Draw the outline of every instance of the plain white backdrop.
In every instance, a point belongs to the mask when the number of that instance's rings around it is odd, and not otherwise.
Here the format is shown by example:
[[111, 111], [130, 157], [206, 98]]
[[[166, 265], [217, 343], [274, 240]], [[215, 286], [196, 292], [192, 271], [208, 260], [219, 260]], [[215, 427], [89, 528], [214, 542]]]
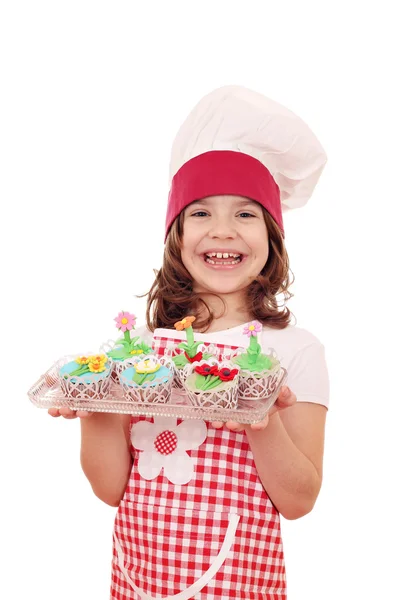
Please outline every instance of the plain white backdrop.
[[93, 494], [79, 465], [79, 422], [53, 419], [28, 401], [27, 390], [59, 356], [97, 346], [116, 334], [113, 318], [122, 309], [138, 314], [138, 326], [144, 323], [145, 300], [134, 297], [147, 291], [162, 258], [169, 152], [175, 133], [192, 106], [206, 93], [224, 84], [240, 84], [258, 90], [296, 112], [312, 127], [328, 153], [329, 162], [308, 206], [285, 216], [286, 240], [295, 280], [290, 306], [300, 326], [312, 331], [325, 344], [331, 380], [331, 407], [328, 415], [323, 489], [313, 512], [299, 521], [282, 522], [287, 567], [289, 600], [317, 600], [394, 598], [398, 592], [398, 456], [398, 280], [399, 152], [398, 35], [393, 2], [206, 2], [49, 2], [14, 1], [0, 8], [0, 158], [2, 301], [1, 316], [2, 378], [1, 493], [2, 596], [8, 600], [35, 597], [45, 600], [108, 600], [114, 509], [101, 503]]

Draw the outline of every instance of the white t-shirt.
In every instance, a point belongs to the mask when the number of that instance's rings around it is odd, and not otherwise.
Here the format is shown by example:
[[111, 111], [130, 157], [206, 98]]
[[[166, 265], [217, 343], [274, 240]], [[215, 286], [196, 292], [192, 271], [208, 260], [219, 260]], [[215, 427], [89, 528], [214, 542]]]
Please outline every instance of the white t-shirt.
[[[324, 346], [314, 335], [304, 329], [290, 325], [284, 329], [273, 329], [265, 326], [258, 340], [264, 352], [270, 348], [274, 349], [282, 365], [289, 373], [285, 384], [296, 394], [298, 402], [310, 402], [329, 406], [329, 377], [326, 363]], [[249, 344], [249, 338], [243, 334], [244, 324], [222, 331], [202, 334], [195, 332], [195, 340], [213, 343], [219, 343], [247, 348]], [[154, 334], [171, 338], [185, 340], [186, 336], [185, 332], [168, 329], [157, 329]], [[150, 346], [154, 335], [144, 326], [135, 330], [134, 334], [139, 336]]]

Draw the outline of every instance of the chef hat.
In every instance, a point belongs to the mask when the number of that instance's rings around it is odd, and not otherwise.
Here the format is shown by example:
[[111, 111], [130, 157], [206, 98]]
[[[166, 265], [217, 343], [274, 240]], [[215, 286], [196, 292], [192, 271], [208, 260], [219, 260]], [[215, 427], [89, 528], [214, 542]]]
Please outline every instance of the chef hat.
[[178, 131], [172, 147], [170, 163], [170, 188], [166, 222], [166, 237], [174, 220], [184, 208], [194, 201], [208, 196], [228, 194], [247, 197], [258, 202], [267, 210], [284, 233], [282, 212], [302, 206], [308, 201], [316, 185], [327, 160], [326, 155], [320, 143], [308, 126], [295, 114], [281, 105], [259, 93], [240, 86], [223, 86], [203, 97], [190, 113]]

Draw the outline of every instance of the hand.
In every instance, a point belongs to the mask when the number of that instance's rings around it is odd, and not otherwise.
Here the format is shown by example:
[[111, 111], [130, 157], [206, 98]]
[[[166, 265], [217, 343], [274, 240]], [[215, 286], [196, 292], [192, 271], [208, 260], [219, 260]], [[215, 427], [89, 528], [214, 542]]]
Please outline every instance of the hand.
[[53, 417], [58, 417], [62, 416], [66, 419], [74, 419], [78, 417], [81, 418], [87, 418], [94, 414], [93, 412], [78, 410], [73, 410], [67, 407], [63, 407], [61, 408], [51, 408], [48, 410], [48, 414]]
[[[277, 411], [285, 409], [293, 405], [297, 400], [296, 395], [287, 386], [283, 386], [276, 401], [262, 421], [250, 425], [250, 428], [254, 430], [264, 430], [268, 424], [270, 416], [277, 412]], [[245, 425], [233, 421], [229, 421], [225, 423], [221, 422], [212, 422], [212, 426], [216, 429], [220, 429], [225, 425], [229, 430], [239, 432], [244, 430], [249, 425]]]

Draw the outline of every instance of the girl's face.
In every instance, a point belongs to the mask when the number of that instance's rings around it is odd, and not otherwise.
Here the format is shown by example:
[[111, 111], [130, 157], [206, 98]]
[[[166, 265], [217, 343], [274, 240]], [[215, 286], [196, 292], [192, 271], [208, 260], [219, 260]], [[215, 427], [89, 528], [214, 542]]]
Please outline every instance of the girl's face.
[[232, 195], [221, 195], [208, 197], [190, 204], [184, 211], [183, 245], [181, 251], [182, 262], [194, 280], [194, 291], [199, 292], [212, 292], [220, 294], [229, 294], [245, 289], [260, 273], [266, 263], [269, 251], [268, 234], [261, 206], [257, 203], [244, 197]]

